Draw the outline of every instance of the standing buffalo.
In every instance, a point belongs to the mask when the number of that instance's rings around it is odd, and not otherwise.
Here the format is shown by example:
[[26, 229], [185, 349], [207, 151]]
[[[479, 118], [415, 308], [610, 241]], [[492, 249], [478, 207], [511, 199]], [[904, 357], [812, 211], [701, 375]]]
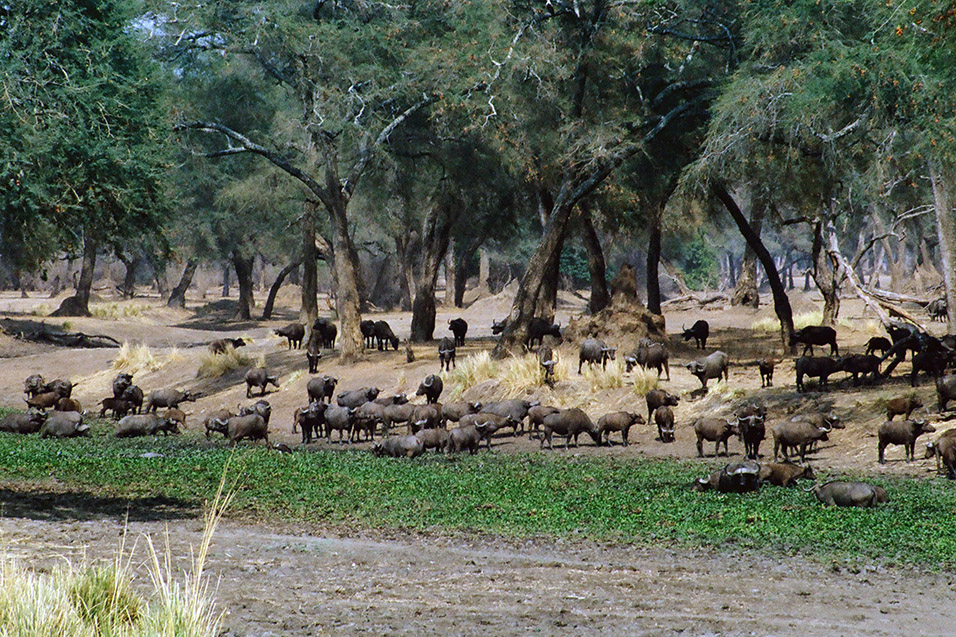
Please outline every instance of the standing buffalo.
[[449, 321], [448, 322], [449, 327], [448, 329], [453, 332], [456, 346], [464, 346], [465, 342], [465, 337], [468, 330], [468, 325], [466, 321], [460, 317]]
[[[561, 338], [560, 324], [554, 324], [544, 318], [536, 317], [531, 320], [528, 330], [528, 339], [526, 343], [529, 349], [533, 347], [536, 340], [539, 344], [543, 344], [543, 337], [549, 335], [559, 339]], [[496, 325], [493, 325], [492, 331], [494, 332]], [[502, 321], [502, 326], [499, 331], [505, 327]]]
[[323, 435], [325, 411], [329, 406], [322, 402], [311, 401], [307, 407], [300, 407], [295, 410], [293, 418], [293, 433], [296, 433], [297, 428], [301, 428], [302, 438], [302, 444], [308, 444], [312, 442], [313, 436], [317, 438]]
[[760, 359], [757, 361], [758, 367], [761, 377], [761, 387], [772, 387], [772, 382], [774, 369], [777, 362], [775, 359], [770, 358], [768, 359]]
[[887, 421], [878, 427], [878, 460], [880, 464], [885, 464], [884, 453], [887, 445], [903, 445], [906, 461], [913, 461], [915, 457], [915, 444], [918, 437], [924, 433], [930, 433], [935, 432], [935, 428], [921, 420], [912, 421], [907, 420], [903, 421]]
[[738, 433], [744, 445], [746, 458], [756, 460], [759, 456], [759, 447], [766, 434], [766, 409], [763, 405], [753, 404], [746, 404], [736, 410], [735, 415]]
[[647, 405], [648, 411], [647, 422], [651, 422], [654, 411], [661, 406], [677, 406], [680, 399], [678, 395], [673, 395], [662, 389], [649, 390], [645, 396], [645, 400]]
[[719, 448], [722, 442], [725, 449], [725, 456], [729, 455], [728, 446], [728, 441], [731, 436], [739, 434], [735, 424], [725, 419], [708, 417], [701, 417], [694, 424], [695, 432], [697, 436], [697, 441], [698, 457], [704, 457], [703, 442], [705, 440], [715, 443], [715, 459], [719, 454]]
[[336, 385], [338, 381], [336, 378], [326, 375], [319, 378], [313, 378], [309, 380], [306, 387], [310, 402], [327, 402], [331, 403], [332, 396]]
[[669, 354], [666, 348], [663, 344], [654, 342], [649, 339], [642, 339], [633, 355], [625, 358], [626, 370], [629, 373], [636, 364], [645, 369], [651, 368], [655, 368], [660, 379], [662, 370], [666, 372], [666, 380], [670, 381], [669, 364]]
[[805, 421], [800, 420], [776, 424], [771, 428], [774, 440], [774, 460], [777, 460], [778, 452], [782, 451], [783, 461], [789, 461], [787, 450], [791, 448], [799, 449], [800, 462], [804, 464], [807, 450], [814, 441], [823, 440], [828, 440], [828, 429], [819, 427]]
[[363, 320], [360, 324], [360, 330], [363, 336], [365, 347], [371, 349], [374, 345], [375, 342], [374, 329], [375, 322], [371, 320]]
[[438, 350], [440, 363], [440, 371], [450, 371], [450, 367], [456, 367], [455, 359], [456, 355], [456, 350], [455, 341], [446, 337], [441, 340]]
[[375, 387], [362, 387], [361, 389], [340, 392], [336, 399], [337, 404], [342, 407], [357, 408], [366, 402], [374, 401], [380, 392], [379, 388]]
[[707, 339], [709, 335], [709, 325], [707, 321], [702, 319], [696, 321], [691, 328], [686, 328], [682, 327], [683, 332], [682, 337], [685, 342], [693, 338], [698, 349], [705, 349]]
[[550, 386], [553, 386], [554, 380], [554, 370], [556, 362], [552, 349], [549, 345], [542, 344], [539, 348], [537, 353], [540, 365], [544, 371], [544, 382]]
[[820, 346], [829, 345], [831, 349], [830, 355], [839, 355], [839, 350], [836, 341], [836, 332], [832, 327], [826, 326], [808, 326], [794, 332], [790, 337], [788, 346], [793, 347], [802, 342], [805, 346], [803, 354], [805, 356], [808, 351], [812, 357], [814, 345]]
[[723, 377], [725, 381], [729, 381], [729, 374], [728, 369], [729, 363], [729, 359], [727, 354], [721, 351], [717, 351], [707, 356], [699, 358], [684, 365], [692, 375], [696, 376], [702, 384], [702, 388], [706, 389], [708, 379], [715, 378], [719, 380]]
[[309, 369], [309, 373], [313, 374], [317, 373], [318, 363], [321, 357], [322, 336], [317, 330], [313, 329], [307, 342], [306, 353]]
[[112, 383], [113, 395], [114, 398], [122, 398], [122, 397], [126, 390], [132, 386], [132, 374], [126, 373], [119, 373], [114, 379]]
[[443, 389], [443, 384], [442, 379], [438, 376], [433, 374], [426, 377], [420, 385], [415, 396], [425, 396], [427, 404], [434, 404], [438, 403], [438, 399]]
[[946, 410], [949, 401], [956, 399], [956, 375], [946, 375], [936, 379], [936, 387], [938, 402], [938, 410], [940, 413]]
[[299, 349], [304, 338], [305, 334], [305, 326], [300, 323], [292, 323], [285, 326], [273, 330], [276, 335], [287, 338], [288, 342], [288, 349]]
[[266, 369], [261, 367], [249, 368], [245, 376], [245, 381], [247, 385], [246, 398], [250, 398], [254, 387], [260, 388], [260, 396], [265, 395], [267, 387], [270, 383], [277, 388], [280, 386], [278, 382], [278, 376], [268, 374]]
[[665, 406], [658, 407], [655, 412], [654, 417], [658, 430], [661, 442], [673, 442], [675, 439], [674, 434], [675, 418], [674, 413], [670, 406]]
[[874, 354], [876, 351], [880, 351], [881, 356], [886, 354], [886, 353], [892, 346], [891, 342], [886, 337], [873, 337], [868, 340], [865, 352], [867, 354]]
[[601, 445], [601, 436], [597, 428], [584, 411], [576, 408], [571, 409], [563, 409], [544, 418], [543, 425], [543, 436], [540, 444], [542, 448], [547, 441], [549, 448], [553, 450], [552, 433], [566, 436], [565, 449], [569, 448], [570, 442], [573, 437], [575, 446], [578, 446], [578, 438], [581, 433], [588, 433], [597, 444]]
[[615, 360], [616, 348], [609, 347], [601, 340], [588, 338], [580, 345], [579, 360], [579, 369], [578, 373], [581, 374], [582, 367], [584, 362], [588, 362], [590, 367], [595, 363], [601, 363], [602, 369], [606, 369], [607, 360]]
[[930, 302], [926, 307], [928, 313], [933, 321], [945, 322], [947, 315], [947, 302], [945, 298], [939, 298]]
[[246, 345], [244, 338], [222, 338], [211, 341], [208, 345], [208, 348], [212, 354], [217, 355], [225, 354], [230, 348], [238, 348]]
[[146, 405], [145, 412], [155, 411], [158, 407], [173, 408], [177, 408], [181, 402], [194, 402], [199, 396], [187, 391], [181, 391], [173, 389], [151, 391]]
[[388, 345], [391, 344], [393, 349], [397, 352], [399, 341], [398, 337], [394, 333], [388, 323], [384, 321], [376, 321], [373, 327], [373, 334], [376, 340], [378, 351], [388, 351]]
[[825, 357], [804, 357], [798, 358], [795, 364], [796, 384], [796, 388], [799, 393], [805, 391], [804, 376], [812, 378], [818, 377], [821, 387], [827, 387], [827, 381], [829, 376], [840, 370], [840, 362], [836, 359]]
[[606, 414], [600, 417], [597, 424], [599, 434], [604, 444], [610, 445], [609, 437], [611, 432], [621, 432], [623, 446], [628, 446], [628, 441], [629, 429], [636, 424], [646, 424], [645, 419], [641, 415], [623, 411], [619, 411]]
[[[487, 413], [493, 414], [511, 419], [515, 423], [523, 429], [524, 420], [527, 416], [530, 409], [538, 405], [538, 401], [528, 401], [520, 399], [512, 399], [492, 403], [482, 406], [481, 411]], [[517, 426], [514, 431], [517, 433]]]
[[313, 322], [312, 329], [313, 333], [318, 333], [320, 342], [322, 347], [328, 349], [333, 349], [338, 330], [335, 324], [330, 320], [323, 317], [319, 317]]

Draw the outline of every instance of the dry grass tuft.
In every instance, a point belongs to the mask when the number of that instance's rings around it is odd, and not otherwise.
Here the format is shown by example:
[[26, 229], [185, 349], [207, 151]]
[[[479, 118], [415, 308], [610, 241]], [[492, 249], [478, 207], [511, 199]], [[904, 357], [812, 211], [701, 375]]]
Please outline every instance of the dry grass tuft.
[[197, 373], [197, 377], [206, 378], [217, 378], [222, 376], [227, 373], [236, 369], [248, 367], [252, 365], [252, 359], [241, 351], [230, 347], [223, 354], [214, 354], [208, 351], [203, 352], [200, 358], [200, 365]]
[[602, 369], [599, 365], [588, 366], [582, 369], [582, 374], [589, 387], [591, 392], [595, 392], [606, 389], [613, 389], [622, 387], [624, 374], [625, 365], [622, 359], [618, 359], [608, 362], [606, 369]]
[[658, 374], [656, 370], [650, 370], [637, 366], [632, 370], [631, 375], [633, 382], [633, 392], [642, 398], [650, 391], [659, 387], [660, 381]]
[[138, 302], [107, 302], [107, 303], [90, 304], [90, 312], [93, 317], [105, 320], [117, 320], [127, 318], [133, 318], [142, 316], [150, 309], [149, 305]]
[[[125, 341], [120, 348], [116, 356], [111, 363], [113, 369], [119, 371], [127, 371], [134, 374], [143, 370], [154, 371], [160, 368], [168, 362], [170, 362], [168, 356], [166, 360], [161, 360], [155, 355], [150, 347], [145, 344], [131, 345]], [[177, 356], [180, 356], [177, 351]]]
[[449, 400], [458, 400], [464, 392], [482, 382], [492, 379], [497, 378], [499, 366], [498, 362], [492, 359], [488, 351], [483, 351], [476, 354], [470, 355], [461, 360], [450, 372], [442, 372], [441, 377], [446, 386], [450, 387]]

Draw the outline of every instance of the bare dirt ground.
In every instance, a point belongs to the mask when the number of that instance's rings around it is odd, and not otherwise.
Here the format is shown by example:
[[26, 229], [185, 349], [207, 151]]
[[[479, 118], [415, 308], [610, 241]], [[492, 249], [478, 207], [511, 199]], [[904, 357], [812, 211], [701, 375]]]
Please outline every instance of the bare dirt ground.
[[[510, 540], [482, 535], [398, 536], [370, 530], [280, 528], [232, 519], [217, 531], [208, 572], [219, 582], [214, 593], [229, 635], [376, 634], [494, 634], [540, 633], [674, 634], [899, 634], [906, 630], [929, 634], [953, 634], [952, 576], [876, 567], [856, 569], [732, 552], [721, 553], [595, 545], [586, 541]], [[902, 449], [890, 448], [885, 466], [876, 464], [876, 432], [886, 398], [909, 393], [906, 362], [889, 383], [858, 388], [838, 383], [830, 392], [795, 393], [792, 360], [777, 365], [775, 388], [761, 389], [754, 359], [782, 352], [776, 333], [751, 331], [754, 322], [772, 312], [714, 307], [666, 312], [671, 351], [671, 379], [660, 386], [682, 395], [675, 444], [661, 444], [650, 426], [631, 432], [631, 446], [593, 447], [589, 442], [569, 453], [587, 455], [696, 457], [696, 439], [690, 425], [700, 413], [725, 414], [740, 401], [758, 398], [769, 406], [771, 423], [814, 409], [833, 409], [847, 424], [811, 458], [816, 471], [929, 477], [936, 469], [932, 460], [904, 463]], [[291, 292], [275, 321], [242, 323], [229, 320], [228, 306], [201, 313], [194, 302], [186, 312], [151, 306], [139, 316], [120, 320], [70, 319], [69, 329], [149, 344], [159, 363], [155, 370], [137, 370], [134, 381], [147, 391], [170, 386], [202, 391], [206, 397], [186, 405], [191, 429], [199, 427], [205, 411], [247, 402], [241, 369], [214, 380], [195, 377], [205, 343], [223, 336], [248, 336], [254, 341], [244, 350], [280, 373], [281, 387], [266, 396], [274, 407], [272, 438], [293, 445], [299, 440], [290, 430], [292, 409], [306, 402], [307, 369], [302, 351], [289, 351], [271, 329], [295, 319]], [[97, 501], [96, 496], [32, 492], [16, 485], [3, 485], [0, 539], [42, 568], [80, 550], [95, 558], [112, 556], [122, 534], [127, 503]], [[108, 395], [116, 350], [72, 350], [28, 344], [0, 334], [0, 404], [22, 407], [22, 380], [32, 372], [77, 381], [76, 395], [89, 408]], [[416, 362], [407, 365], [404, 352], [370, 352], [365, 361], [345, 367], [329, 356], [319, 369], [340, 378], [339, 390], [374, 384], [386, 391], [414, 390], [425, 374], [438, 372], [436, 347], [415, 346]], [[693, 391], [700, 385], [681, 365], [699, 352], [675, 336], [680, 325], [700, 318], [710, 321], [713, 335], [707, 350], [722, 349], [733, 359], [729, 384], [702, 398]], [[161, 502], [136, 502], [128, 529], [133, 536], [149, 532], [156, 540], [168, 529], [172, 555], [183, 559], [199, 541], [201, 525], [192, 510], [182, 511]], [[646, 411], [626, 376], [623, 387], [592, 392], [576, 377], [561, 381], [555, 391], [533, 389], [526, 395], [545, 400], [565, 392], [595, 417], [613, 410]], [[506, 315], [511, 305], [505, 296], [481, 299], [464, 310], [440, 309], [436, 336], [444, 336], [446, 320], [461, 315], [470, 323], [468, 343], [458, 359], [491, 347], [490, 324]], [[853, 302], [844, 302], [838, 336], [842, 352], [862, 352], [866, 340], [881, 331]], [[40, 304], [55, 308], [55, 301], [18, 298], [0, 294], [0, 313], [17, 320], [64, 322], [31, 315]], [[507, 435], [495, 439], [494, 452], [538, 451], [539, 441]], [[936, 417], [933, 384], [924, 379], [915, 392], [931, 410], [923, 413], [941, 429], [950, 426]], [[378, 314], [403, 338], [409, 334], [409, 313]], [[586, 305], [580, 297], [565, 295], [557, 318], [563, 322]], [[793, 302], [797, 313], [816, 308], [815, 297], [795, 292]], [[465, 398], [490, 400], [487, 385], [466, 391]], [[741, 448], [734, 439], [730, 454], [739, 456]], [[560, 355], [577, 361], [569, 346]]]

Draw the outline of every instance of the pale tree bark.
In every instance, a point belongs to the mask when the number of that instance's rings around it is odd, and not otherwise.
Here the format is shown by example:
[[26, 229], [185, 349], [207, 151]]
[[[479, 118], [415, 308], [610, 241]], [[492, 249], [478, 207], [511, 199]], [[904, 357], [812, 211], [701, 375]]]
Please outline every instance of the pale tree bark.
[[929, 168], [934, 198], [934, 208], [943, 281], [947, 306], [947, 331], [951, 334], [956, 333], [956, 270], [956, 230], [953, 218], [954, 210], [949, 187], [956, 175], [955, 171], [944, 171], [936, 159], [930, 159]]
[[393, 237], [399, 264], [400, 273], [403, 283], [403, 310], [410, 310], [417, 291], [414, 269], [414, 260], [413, 255], [417, 246], [417, 233], [401, 232]]
[[316, 234], [315, 203], [307, 201], [304, 205], [304, 209], [301, 221], [302, 261], [302, 273], [300, 287], [300, 301], [299, 320], [309, 330], [318, 316], [317, 294], [318, 288], [318, 282], [317, 263], [319, 255], [316, 246]]
[[901, 242], [897, 241], [897, 250], [895, 254], [889, 239], [890, 235], [886, 232], [886, 227], [874, 206], [871, 215], [875, 231], [878, 235], [882, 237], [881, 243], [888, 266], [890, 278], [890, 290], [894, 292], [900, 292], [902, 288], [902, 282], [904, 278], [905, 262], [905, 254]]
[[[745, 249], [739, 275], [731, 299], [731, 304], [735, 306], [742, 305], [756, 309], [759, 308], [759, 298], [757, 264], [756, 254], [749, 244]], [[762, 198], [754, 195], [751, 200], [750, 226], [759, 238], [762, 228], [762, 224], [766, 210], [766, 205]]]
[[652, 313], [662, 315], [659, 270], [661, 256], [662, 234], [662, 224], [663, 206], [655, 206], [649, 220], [649, 236], [646, 263], [646, 279], [647, 309]]
[[90, 316], [89, 303], [96, 261], [97, 241], [87, 235], [84, 239], [84, 248], [80, 275], [77, 281], [74, 296], [66, 297], [56, 311], [50, 315], [55, 316]]
[[[559, 245], [555, 252], [550, 255], [546, 267], [546, 272], [541, 286], [536, 304], [538, 315], [552, 321], [556, 309], [560, 272], [560, 259], [566, 235], [562, 234]], [[538, 193], [539, 212], [542, 228], [546, 227], [548, 216], [553, 207], [553, 199], [548, 191], [543, 188], [539, 188]]]
[[141, 256], [136, 256], [128, 257], [120, 250], [116, 250], [116, 256], [125, 266], [124, 280], [119, 289], [123, 298], [133, 298], [135, 295], [135, 284], [137, 269], [142, 260]]
[[238, 249], [234, 249], [231, 256], [232, 263], [235, 270], [239, 292], [238, 306], [236, 315], [236, 319], [247, 320], [252, 318], [252, 307], [254, 306], [253, 293], [253, 284], [252, 273], [254, 261], [254, 256], [247, 257], [241, 254]]
[[424, 220], [421, 241], [421, 259], [416, 294], [412, 305], [411, 342], [424, 342], [432, 340], [435, 327], [436, 307], [435, 287], [438, 273], [448, 248], [451, 223], [450, 203], [446, 201], [437, 201], [431, 206]]
[[188, 260], [178, 283], [171, 292], [167, 304], [168, 307], [174, 307], [185, 308], [185, 295], [188, 288], [191, 284], [199, 263], [197, 259]]
[[774, 301], [774, 308], [781, 325], [781, 336], [784, 350], [795, 354], [795, 348], [789, 346], [789, 340], [794, 332], [792, 309], [787, 295], [772, 257], [762, 242], [759, 236], [750, 226], [746, 218], [725, 186], [716, 182], [713, 186], [714, 194], [723, 204], [730, 214], [747, 243], [752, 248], [765, 271]]
[[455, 296], [456, 282], [459, 274], [455, 257], [456, 247], [454, 238], [450, 236], [444, 264], [445, 276], [446, 283], [445, 286], [445, 293], [443, 305], [447, 307], [454, 307], [455, 301]]
[[823, 222], [818, 221], [813, 224], [814, 237], [811, 251], [813, 263], [812, 275], [817, 287], [823, 296], [824, 304], [822, 319], [822, 324], [828, 326], [834, 325], [838, 316], [840, 301], [837, 274], [824, 247]]

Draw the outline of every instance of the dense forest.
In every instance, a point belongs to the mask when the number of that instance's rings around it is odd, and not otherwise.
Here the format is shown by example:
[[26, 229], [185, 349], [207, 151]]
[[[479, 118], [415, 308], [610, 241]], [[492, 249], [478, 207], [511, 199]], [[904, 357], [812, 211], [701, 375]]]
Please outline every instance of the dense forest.
[[[884, 320], [908, 316], [900, 303], [945, 298], [949, 333], [956, 333], [955, 206], [956, 194], [956, 3], [936, 0], [756, 0], [752, 2], [520, 0], [455, 1], [285, 0], [186, 4], [156, 0], [25, 0], [0, 5], [0, 181], [0, 286], [28, 291], [76, 287], [56, 313], [86, 315], [97, 261], [124, 265], [121, 292], [152, 281], [171, 306], [181, 305], [198, 268], [213, 268], [239, 288], [238, 316], [252, 318], [254, 285], [273, 288], [262, 314], [269, 316], [277, 287], [291, 279], [302, 288], [301, 318], [309, 323], [320, 313], [317, 292], [324, 289], [342, 325], [341, 354], [348, 360], [363, 350], [359, 322], [367, 309], [400, 306], [413, 311], [412, 339], [431, 340], [441, 283], [448, 303], [461, 304], [469, 278], [494, 291], [515, 277], [520, 282], [500, 350], [525, 341], [532, 317], [553, 315], [558, 288], [590, 289], [589, 310], [597, 313], [610, 302], [609, 282], [624, 263], [635, 267], [648, 310], [660, 314], [662, 300], [704, 289], [724, 291], [737, 304], [773, 303], [785, 339], [794, 327], [786, 289], [814, 285], [824, 297], [824, 324], [837, 320], [841, 295], [859, 296]], [[78, 262], [78, 276], [61, 280], [62, 263]]]

